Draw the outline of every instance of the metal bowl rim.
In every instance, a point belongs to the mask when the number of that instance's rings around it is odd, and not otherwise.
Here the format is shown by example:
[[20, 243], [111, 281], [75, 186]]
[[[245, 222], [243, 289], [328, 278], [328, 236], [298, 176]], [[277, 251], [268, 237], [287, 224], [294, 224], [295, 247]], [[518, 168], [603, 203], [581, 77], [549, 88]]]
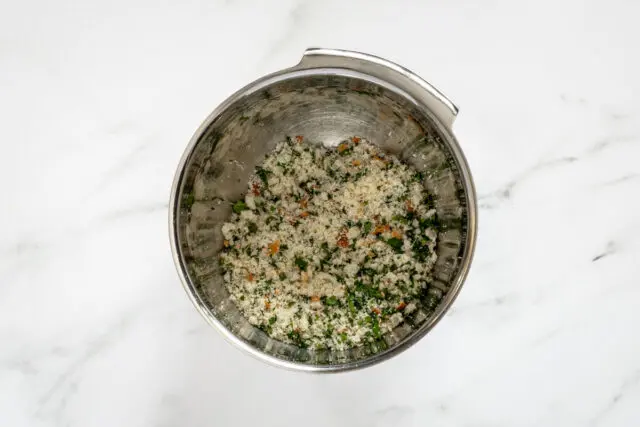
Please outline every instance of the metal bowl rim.
[[[373, 76], [351, 70], [338, 68], [316, 68], [308, 70], [302, 70], [292, 67], [261, 77], [232, 94], [216, 107], [201, 124], [191, 138], [181, 158], [172, 184], [169, 207], [169, 229], [171, 249], [175, 265], [183, 287], [192, 303], [209, 324], [219, 331], [226, 340], [250, 355], [271, 365], [295, 371], [318, 373], [329, 373], [344, 372], [363, 368], [377, 364], [396, 356], [419, 341], [440, 321], [457, 297], [467, 277], [474, 255], [477, 236], [477, 207], [475, 187], [467, 161], [458, 142], [453, 133], [431, 114], [428, 107], [418, 102], [416, 98], [393, 85]], [[431, 116], [441, 135], [446, 137], [446, 143], [457, 163], [465, 192], [467, 207], [467, 231], [465, 253], [460, 269], [443, 301], [425, 323], [402, 340], [391, 347], [364, 359], [336, 364], [316, 365], [286, 360], [264, 353], [238, 337], [213, 315], [189, 279], [179, 246], [177, 221], [180, 204], [179, 194], [187, 163], [199, 139], [206, 130], [225, 110], [243, 97], [276, 83], [302, 75], [326, 75], [355, 76], [382, 85], [415, 103]]]

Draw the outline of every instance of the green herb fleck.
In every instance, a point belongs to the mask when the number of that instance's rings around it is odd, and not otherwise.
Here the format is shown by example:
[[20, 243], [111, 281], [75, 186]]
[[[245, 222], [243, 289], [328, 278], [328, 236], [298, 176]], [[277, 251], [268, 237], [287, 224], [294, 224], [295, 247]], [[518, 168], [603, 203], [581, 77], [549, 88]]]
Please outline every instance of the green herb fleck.
[[248, 229], [251, 234], [256, 233], [258, 230], [258, 226], [253, 222], [248, 222]]
[[396, 221], [403, 224], [407, 224], [409, 222], [407, 218], [405, 216], [399, 215], [394, 215], [392, 218], [392, 220]]
[[424, 218], [420, 219], [419, 221], [419, 225], [422, 230], [424, 230], [428, 228], [434, 228], [437, 230], [439, 229], [440, 225], [439, 219], [438, 219], [437, 215], [433, 215], [432, 217], [424, 219]]
[[325, 304], [331, 306], [333, 306], [337, 304], [338, 303], [338, 299], [334, 296], [330, 296], [325, 299]]
[[381, 299], [383, 296], [380, 290], [377, 286], [366, 284], [359, 280], [354, 281], [355, 286], [355, 290], [360, 293], [371, 298]]
[[184, 208], [188, 210], [191, 209], [191, 208], [195, 201], [195, 197], [193, 193], [191, 192], [189, 193], [188, 193], [183, 196], [183, 200]]
[[294, 263], [295, 261], [295, 265], [298, 266], [299, 269], [303, 271], [306, 270], [306, 269], [308, 265], [308, 261], [300, 257], [296, 257]]
[[330, 322], [327, 326], [327, 329], [326, 329], [324, 334], [326, 338], [331, 338], [332, 335], [334, 330], [333, 326]]
[[265, 185], [268, 185], [268, 175], [269, 175], [273, 173], [269, 170], [261, 167], [257, 167], [256, 170], [256, 174], [262, 181]]
[[412, 245], [412, 250], [416, 259], [423, 262], [427, 260], [431, 252], [428, 245], [429, 241], [426, 237], [422, 238], [415, 239]]
[[437, 306], [441, 298], [437, 295], [428, 293], [426, 298], [424, 302], [427, 309], [430, 310], [434, 310]]
[[429, 194], [424, 198], [423, 203], [428, 210], [435, 208], [435, 196], [431, 194]]
[[374, 338], [378, 338], [381, 336], [379, 322], [377, 315], [373, 314], [371, 314], [368, 318], [370, 321], [372, 329], [372, 334]]
[[247, 206], [243, 201], [240, 200], [235, 203], [232, 208], [235, 213], [239, 214], [243, 211], [249, 208]]
[[293, 331], [288, 332], [287, 336], [292, 340], [294, 344], [302, 348], [306, 348], [309, 346], [308, 345], [304, 340], [301, 335], [299, 331], [295, 330], [291, 330]]
[[267, 335], [271, 335], [272, 331], [272, 326], [263, 324], [259, 326], [259, 329], [263, 330]]
[[394, 249], [394, 250], [399, 253], [403, 251], [402, 250], [403, 243], [402, 239], [396, 238], [395, 237], [387, 240], [386, 243]]
[[347, 301], [349, 309], [352, 314], [356, 314], [357, 313], [356, 302], [356, 296], [351, 293], [350, 293], [347, 298]]

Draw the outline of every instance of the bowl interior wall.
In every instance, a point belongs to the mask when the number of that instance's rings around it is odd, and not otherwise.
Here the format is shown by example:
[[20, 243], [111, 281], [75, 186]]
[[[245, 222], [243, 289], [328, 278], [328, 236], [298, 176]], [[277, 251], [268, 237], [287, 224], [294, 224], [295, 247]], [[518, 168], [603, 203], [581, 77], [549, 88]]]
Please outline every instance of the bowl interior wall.
[[433, 271], [434, 282], [429, 285], [428, 294], [442, 296], [440, 304], [448, 304], [447, 295], [452, 281], [457, 275], [466, 250], [467, 216], [466, 191], [462, 183], [459, 166], [447, 143], [447, 136], [442, 134], [427, 113], [391, 88], [350, 76], [318, 75], [285, 79], [237, 100], [212, 121], [200, 136], [185, 165], [180, 182], [176, 214], [177, 244], [191, 289], [208, 316], [216, 319], [237, 337], [257, 350], [278, 358], [305, 364], [341, 364], [362, 360], [378, 352], [393, 348], [424, 328], [438, 308], [424, 304], [405, 321], [378, 342], [344, 351], [303, 349], [269, 338], [265, 333], [248, 323], [230, 299], [223, 282], [218, 260], [222, 244], [221, 226], [230, 216], [232, 203], [244, 196], [248, 181], [254, 169], [275, 146], [287, 136], [303, 135], [306, 141], [334, 145], [355, 135], [365, 138], [424, 173], [426, 188], [436, 196], [436, 208], [442, 225], [437, 244], [438, 260]]

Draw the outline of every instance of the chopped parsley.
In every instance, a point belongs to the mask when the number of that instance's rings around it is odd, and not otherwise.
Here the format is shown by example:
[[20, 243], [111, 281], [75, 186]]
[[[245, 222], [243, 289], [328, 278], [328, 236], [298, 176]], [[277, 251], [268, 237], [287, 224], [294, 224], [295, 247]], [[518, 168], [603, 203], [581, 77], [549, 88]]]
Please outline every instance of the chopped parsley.
[[296, 257], [294, 263], [295, 261], [295, 264], [299, 269], [303, 271], [307, 269], [308, 263], [309, 262], [300, 257]]
[[191, 208], [195, 201], [195, 197], [192, 191], [183, 195], [183, 204], [184, 208], [188, 210], [191, 209]]
[[398, 238], [392, 237], [394, 238], [387, 239], [386, 242], [388, 245], [392, 247], [395, 251], [399, 253], [402, 252], [403, 240]]
[[256, 174], [267, 187], [268, 185], [268, 176], [273, 173], [269, 170], [261, 167], [257, 167], [256, 170]]
[[233, 211], [238, 214], [247, 209], [249, 209], [248, 208], [244, 201], [237, 201], [232, 207]]
[[330, 296], [325, 299], [325, 304], [329, 306], [332, 306], [337, 304], [338, 303], [338, 299], [334, 296]]
[[[220, 257], [225, 283], [233, 301], [251, 323], [272, 338], [303, 348], [339, 350], [361, 345], [367, 351], [379, 351], [387, 347], [382, 335], [410, 317], [418, 306], [431, 313], [442, 299], [442, 292], [430, 287], [431, 279], [429, 268], [435, 263], [438, 217], [432, 213], [437, 201], [421, 184], [426, 175], [403, 164], [395, 157], [384, 153], [359, 137], [349, 138], [330, 150], [311, 145], [301, 134], [278, 145], [256, 169], [248, 185], [247, 198], [232, 204], [233, 216], [223, 227], [224, 247]], [[185, 196], [184, 205], [191, 203]], [[414, 199], [422, 202], [414, 206]]]

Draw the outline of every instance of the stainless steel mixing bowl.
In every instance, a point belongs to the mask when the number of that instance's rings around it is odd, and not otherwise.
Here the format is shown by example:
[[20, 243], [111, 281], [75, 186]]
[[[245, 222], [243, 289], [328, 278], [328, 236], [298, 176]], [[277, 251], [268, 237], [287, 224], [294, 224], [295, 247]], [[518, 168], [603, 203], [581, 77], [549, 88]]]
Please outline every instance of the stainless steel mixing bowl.
[[[192, 138], [180, 162], [172, 188], [170, 206], [170, 235], [174, 259], [185, 290], [202, 316], [232, 343], [260, 359], [278, 366], [304, 371], [333, 372], [361, 368], [386, 360], [418, 341], [441, 319], [458, 294], [470, 267], [476, 236], [476, 198], [471, 176], [465, 159], [451, 129], [457, 110], [453, 104], [432, 86], [408, 70], [383, 59], [361, 53], [326, 49], [308, 49], [298, 65], [263, 77], [236, 92], [211, 113]], [[436, 209], [442, 225], [437, 244], [438, 259], [433, 271], [434, 281], [429, 286], [422, 304], [406, 321], [384, 336], [384, 342], [341, 351], [304, 349], [269, 338], [264, 332], [249, 324], [231, 301], [223, 282], [217, 257], [223, 245], [220, 225], [231, 216], [231, 204], [244, 196], [252, 171], [275, 145], [289, 136], [302, 135], [308, 140], [334, 145], [354, 135], [366, 138], [424, 173], [426, 188], [436, 196]]]

